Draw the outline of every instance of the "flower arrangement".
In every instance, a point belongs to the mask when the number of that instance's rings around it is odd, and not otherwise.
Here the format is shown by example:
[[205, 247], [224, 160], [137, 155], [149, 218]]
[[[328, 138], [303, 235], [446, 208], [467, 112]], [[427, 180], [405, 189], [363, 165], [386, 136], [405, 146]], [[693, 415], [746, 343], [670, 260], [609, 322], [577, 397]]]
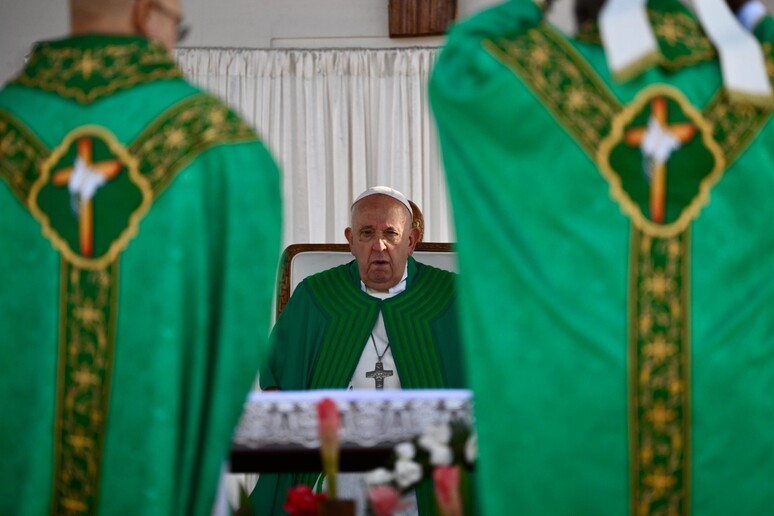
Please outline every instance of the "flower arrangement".
[[[366, 476], [371, 513], [376, 516], [389, 516], [406, 508], [408, 504], [400, 498], [426, 478], [432, 478], [437, 506], [442, 516], [463, 516], [464, 494], [470, 483], [466, 478], [466, 471], [472, 468], [477, 459], [477, 437], [468, 424], [461, 421], [452, 421], [451, 423], [431, 426], [421, 435], [409, 441], [396, 445], [392, 456], [386, 467], [374, 470]], [[352, 514], [354, 510], [352, 501], [336, 501], [339, 454], [339, 435], [340, 417], [335, 402], [330, 399], [324, 399], [317, 405], [323, 470], [328, 480], [328, 494], [315, 494], [306, 484], [290, 488], [283, 510], [294, 516], [309, 516], [331, 514]]]
[[423, 478], [433, 478], [436, 498], [440, 512], [445, 516], [462, 516], [463, 512], [460, 494], [460, 478], [464, 470], [472, 468], [477, 458], [477, 437], [468, 424], [460, 421], [454, 421], [449, 424], [431, 426], [421, 436], [395, 446], [393, 455], [387, 467], [374, 470], [367, 475], [367, 481], [369, 485], [369, 497], [373, 511], [376, 516], [388, 516], [401, 509], [399, 505], [400, 495], [412, 490]]

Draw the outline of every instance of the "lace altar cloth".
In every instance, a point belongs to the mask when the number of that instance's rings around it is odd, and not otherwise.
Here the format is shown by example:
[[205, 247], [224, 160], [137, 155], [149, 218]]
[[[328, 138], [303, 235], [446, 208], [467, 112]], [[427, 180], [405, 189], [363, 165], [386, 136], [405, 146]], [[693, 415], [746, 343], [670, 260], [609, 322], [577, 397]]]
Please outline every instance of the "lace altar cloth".
[[249, 397], [234, 438], [234, 444], [253, 449], [274, 446], [300, 446], [308, 448], [319, 447], [318, 425], [316, 404], [325, 397], [331, 398], [337, 403], [341, 416], [340, 440], [342, 445], [370, 447], [382, 444], [395, 444], [417, 436], [430, 426], [457, 420], [472, 424], [472, 396], [469, 390], [356, 390], [348, 391], [318, 390], [314, 391], [253, 392]]

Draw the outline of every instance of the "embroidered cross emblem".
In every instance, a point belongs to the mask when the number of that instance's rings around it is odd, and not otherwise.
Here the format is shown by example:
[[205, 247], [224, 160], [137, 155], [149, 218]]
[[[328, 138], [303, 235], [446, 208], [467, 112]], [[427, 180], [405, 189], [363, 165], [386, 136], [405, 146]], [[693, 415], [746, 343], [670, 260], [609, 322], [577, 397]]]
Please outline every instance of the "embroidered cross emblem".
[[92, 257], [94, 252], [93, 233], [93, 198], [97, 190], [107, 182], [115, 178], [123, 167], [119, 160], [107, 160], [94, 163], [92, 159], [92, 139], [83, 136], [77, 143], [77, 155], [73, 167], [66, 167], [56, 171], [53, 175], [52, 182], [55, 186], [67, 186], [72, 198], [73, 207], [79, 218], [79, 234], [80, 252], [85, 257]]
[[393, 370], [384, 370], [382, 361], [377, 361], [375, 365], [375, 370], [366, 373], [366, 378], [373, 378], [375, 381], [375, 388], [378, 390], [384, 390], [384, 380], [385, 378], [393, 376], [394, 374]]
[[691, 140], [698, 130], [694, 124], [686, 122], [669, 125], [667, 118], [667, 103], [664, 97], [656, 97], [651, 102], [651, 112], [647, 127], [638, 127], [627, 130], [624, 136], [625, 144], [632, 146], [639, 146], [643, 155], [646, 159], [645, 172], [650, 182], [650, 219], [659, 224], [665, 222], [666, 186], [666, 164], [672, 153]]

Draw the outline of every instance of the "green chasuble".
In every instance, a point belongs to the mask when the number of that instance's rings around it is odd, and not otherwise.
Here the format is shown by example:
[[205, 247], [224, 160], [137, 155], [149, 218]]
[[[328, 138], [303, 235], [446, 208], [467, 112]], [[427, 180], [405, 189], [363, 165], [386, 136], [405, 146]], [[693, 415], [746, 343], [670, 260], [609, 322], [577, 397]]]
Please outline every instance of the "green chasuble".
[[[480, 450], [479, 477], [484, 514], [765, 514], [774, 508], [774, 202], [774, 129], [770, 122], [771, 108], [731, 100], [721, 85], [720, 67], [714, 51], [692, 14], [678, 3], [665, 0], [650, 3], [647, 11], [661, 50], [657, 65], [648, 62], [626, 83], [612, 81], [595, 26], [583, 27], [577, 38], [568, 38], [543, 22], [540, 7], [526, 0], [514, 0], [486, 11], [452, 29], [430, 83], [431, 104], [437, 120], [459, 242], [461, 325], [470, 382], [474, 391]], [[662, 163], [641, 148], [644, 137], [667, 133], [676, 145]], [[774, 21], [767, 18], [756, 27], [770, 74], [774, 74]]]
[[0, 514], [23, 515], [61, 514], [210, 515], [221, 467], [227, 457], [233, 429], [267, 343], [273, 278], [279, 251], [281, 214], [278, 169], [254, 132], [221, 102], [189, 85], [163, 48], [140, 38], [86, 35], [37, 45], [23, 72], [0, 92], [0, 284], [4, 285], [0, 302], [0, 404], [5, 412], [0, 430]]
[[[463, 372], [458, 325], [456, 282], [457, 275], [416, 261], [409, 256], [406, 291], [383, 301], [362, 291], [357, 263], [353, 261], [308, 277], [297, 286], [275, 325], [271, 336], [272, 350], [267, 369], [261, 369], [260, 381], [263, 388], [275, 387], [282, 390], [339, 389], [347, 388], [381, 310], [401, 385], [403, 389], [464, 388], [466, 384]], [[252, 497], [258, 515], [285, 514], [281, 509], [289, 488], [295, 483], [305, 481], [313, 484], [318, 475], [262, 474]], [[422, 514], [432, 514], [434, 502], [431, 483], [425, 482], [417, 489], [418, 503]]]

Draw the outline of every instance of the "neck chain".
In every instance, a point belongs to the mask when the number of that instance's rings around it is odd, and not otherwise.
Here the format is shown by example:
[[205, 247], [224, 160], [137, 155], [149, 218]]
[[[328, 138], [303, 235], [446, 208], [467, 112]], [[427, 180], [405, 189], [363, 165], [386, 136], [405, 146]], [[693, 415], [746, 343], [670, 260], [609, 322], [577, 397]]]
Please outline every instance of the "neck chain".
[[372, 332], [370, 336], [374, 347], [374, 349], [377, 355], [377, 362], [380, 363], [382, 362], [383, 358], [386, 354], [390, 346], [390, 345], [389, 341], [388, 343], [384, 350], [381, 354], [379, 354], [375, 341], [375, 339], [373, 335], [373, 333]]

